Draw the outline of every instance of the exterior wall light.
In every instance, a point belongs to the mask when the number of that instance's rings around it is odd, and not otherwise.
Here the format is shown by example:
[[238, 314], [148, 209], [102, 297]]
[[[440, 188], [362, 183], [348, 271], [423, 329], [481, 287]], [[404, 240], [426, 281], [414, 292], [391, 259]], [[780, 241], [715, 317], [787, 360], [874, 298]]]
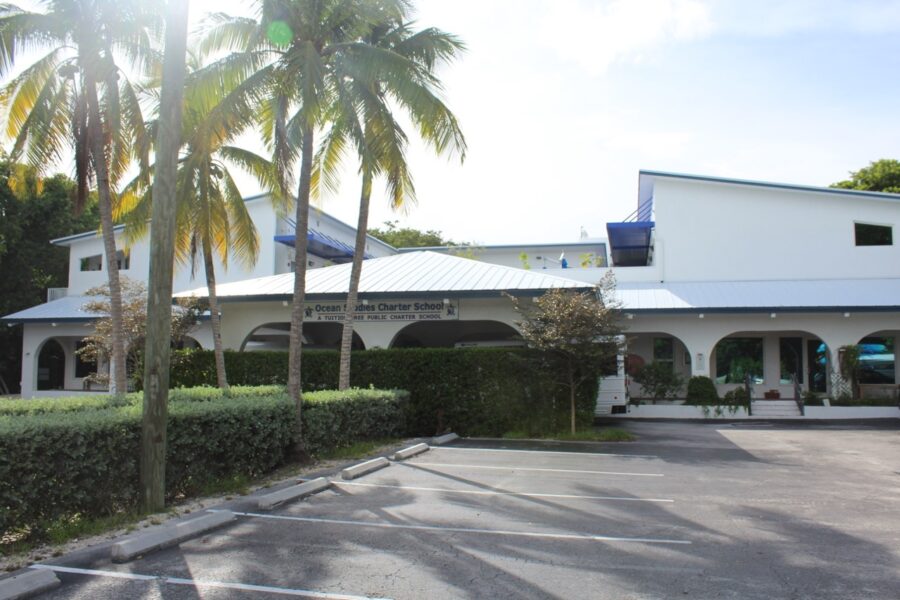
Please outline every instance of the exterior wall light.
[[705, 314], [704, 313], [700, 313], [698, 316], [699, 319], [703, 319], [705, 318]]
[[775, 319], [777, 315], [776, 313], [771, 313], [770, 316], [771, 319]]
[[849, 318], [850, 317], [850, 313], [849, 312], [845, 312], [844, 314], [843, 312], [843, 316], [846, 318]]

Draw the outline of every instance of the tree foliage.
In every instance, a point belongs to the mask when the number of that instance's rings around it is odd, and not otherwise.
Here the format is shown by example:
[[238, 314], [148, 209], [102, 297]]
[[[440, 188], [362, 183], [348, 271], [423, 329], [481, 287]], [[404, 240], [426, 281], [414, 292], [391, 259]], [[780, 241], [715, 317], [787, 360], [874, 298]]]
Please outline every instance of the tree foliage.
[[[92, 197], [79, 215], [73, 216], [73, 201], [74, 181], [63, 175], [57, 175], [41, 180], [31, 168], [9, 162], [6, 158], [0, 158], [0, 274], [0, 315], [5, 315], [22, 310], [46, 301], [46, 289], [52, 287], [66, 287], [68, 274], [68, 249], [48, 244], [49, 240], [88, 230], [95, 230], [98, 226], [97, 207]], [[0, 376], [13, 394], [18, 391], [21, 369], [22, 327], [0, 326]]]
[[830, 186], [835, 188], [893, 193], [900, 193], [900, 161], [893, 159], [879, 159], [856, 171], [851, 171], [849, 179], [834, 183]]
[[398, 227], [399, 221], [384, 221], [384, 228], [369, 228], [369, 234], [397, 248], [448, 246], [455, 246], [460, 245], [450, 239], [444, 238], [442, 232], [435, 230], [422, 231], [417, 229], [406, 227]]
[[645, 397], [655, 399], [664, 399], [676, 396], [684, 384], [684, 378], [674, 371], [670, 363], [659, 362], [655, 361], [640, 367], [633, 375], [633, 380], [640, 385]]
[[[131, 382], [142, 373], [142, 359], [147, 328], [147, 289], [145, 283], [124, 277], [121, 279], [122, 289], [124, 339], [127, 361], [127, 376]], [[93, 333], [84, 339], [85, 345], [77, 352], [84, 361], [100, 364], [110, 358], [112, 350], [112, 322], [109, 316], [110, 304], [108, 283], [88, 290], [85, 294], [97, 298], [84, 305], [83, 310], [99, 316], [95, 323]], [[199, 306], [194, 300], [179, 300], [179, 304], [172, 309], [172, 342], [179, 345], [194, 328], [199, 316]], [[88, 380], [103, 384], [109, 384], [109, 374], [96, 372], [88, 376]]]
[[533, 347], [541, 351], [545, 358], [558, 365], [560, 376], [559, 383], [569, 388], [571, 404], [571, 430], [575, 433], [576, 418], [575, 411], [575, 394], [577, 386], [588, 378], [595, 377], [603, 371], [604, 366], [614, 361], [620, 352], [622, 328], [620, 304], [614, 298], [615, 280], [609, 272], [594, 290], [587, 292], [553, 289], [531, 301], [511, 296], [515, 310], [524, 318], [516, 323], [524, 339]]

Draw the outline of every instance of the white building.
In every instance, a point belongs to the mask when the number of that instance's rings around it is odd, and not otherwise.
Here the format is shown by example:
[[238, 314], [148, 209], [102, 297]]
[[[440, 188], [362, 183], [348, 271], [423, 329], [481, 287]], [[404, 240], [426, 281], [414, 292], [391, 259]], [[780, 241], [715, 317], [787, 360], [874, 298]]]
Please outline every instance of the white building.
[[[630, 364], [662, 360], [684, 375], [709, 375], [723, 393], [751, 376], [755, 395], [793, 396], [796, 389], [838, 394], [842, 385], [835, 371], [841, 346], [863, 343], [864, 380], [870, 394], [897, 386], [895, 341], [900, 332], [900, 253], [892, 232], [900, 223], [900, 195], [641, 171], [637, 208], [625, 222], [607, 224], [607, 237], [565, 244], [489, 246], [478, 248], [395, 249], [371, 238], [362, 279], [356, 344], [358, 348], [515, 342], [515, 315], [501, 291], [534, 296], [553, 286], [586, 289], [611, 269], [616, 277], [628, 329]], [[291, 284], [290, 250], [275, 241], [292, 233], [291, 223], [276, 218], [267, 202], [249, 198], [262, 241], [260, 261], [251, 272], [233, 269], [219, 277], [224, 345], [237, 350], [286, 347]], [[8, 323], [24, 323], [23, 396], [46, 393], [41, 387], [80, 389], [79, 369], [72, 352], [90, 317], [77, 311], [77, 295], [106, 278], [103, 271], [82, 271], [100, 251], [100, 240], [94, 233], [54, 241], [71, 247], [69, 296], [4, 318]], [[307, 291], [309, 324], [303, 332], [311, 347], [334, 347], [339, 337], [340, 302], [347, 289], [349, 265], [339, 265], [352, 255], [353, 229], [321, 212], [311, 217], [311, 267]], [[50, 339], [60, 342], [65, 356], [65, 376], [51, 375], [40, 359]], [[128, 275], [146, 276], [146, 242], [130, 247]], [[203, 287], [181, 270], [174, 286], [179, 291]], [[209, 348], [209, 335], [202, 326], [195, 338]], [[630, 394], [640, 396], [640, 389], [632, 384]]]

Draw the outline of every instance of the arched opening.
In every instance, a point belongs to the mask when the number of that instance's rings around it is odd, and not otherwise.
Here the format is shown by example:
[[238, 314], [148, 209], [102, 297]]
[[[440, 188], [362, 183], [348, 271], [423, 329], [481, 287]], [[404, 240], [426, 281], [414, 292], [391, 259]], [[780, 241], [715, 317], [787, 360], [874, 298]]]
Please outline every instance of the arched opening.
[[413, 323], [400, 330], [395, 336], [390, 346], [392, 348], [437, 347], [525, 346], [518, 332], [512, 326], [496, 321], [483, 320], [481, 321], [429, 321]]
[[190, 336], [184, 336], [176, 342], [173, 342], [172, 347], [173, 349], [182, 350], [191, 350], [202, 349], [202, 345], [194, 338]]
[[[290, 322], [276, 322], [264, 324], [254, 329], [244, 340], [241, 346], [241, 351], [287, 351], [289, 348]], [[340, 346], [343, 327], [341, 323], [325, 322], [306, 322], [303, 324], [302, 343], [304, 349], [322, 349], [339, 350]], [[354, 330], [352, 346], [352, 350], [364, 350], [365, 346], [359, 335]]]
[[828, 347], [817, 335], [805, 331], [776, 331], [772, 332], [736, 332], [718, 340], [711, 354], [710, 361], [711, 377], [721, 392], [744, 385], [749, 380], [751, 386], [758, 386], [754, 392], [756, 396], [763, 397], [765, 392], [777, 392], [774, 396], [793, 397], [795, 386], [804, 391], [826, 393], [829, 386], [829, 366]]
[[[634, 377], [643, 367], [655, 363], [675, 374], [686, 382], [690, 378], [692, 370], [690, 351], [680, 339], [666, 332], [642, 332], [637, 334], [627, 336], [627, 349], [625, 357], [625, 369], [628, 376], [628, 392], [630, 397], [650, 399], [640, 384], [635, 382]], [[682, 389], [680, 393], [686, 391]]]
[[37, 390], [62, 390], [65, 386], [65, 370], [66, 356], [62, 346], [56, 339], [49, 339], [43, 345], [38, 356], [37, 383]]

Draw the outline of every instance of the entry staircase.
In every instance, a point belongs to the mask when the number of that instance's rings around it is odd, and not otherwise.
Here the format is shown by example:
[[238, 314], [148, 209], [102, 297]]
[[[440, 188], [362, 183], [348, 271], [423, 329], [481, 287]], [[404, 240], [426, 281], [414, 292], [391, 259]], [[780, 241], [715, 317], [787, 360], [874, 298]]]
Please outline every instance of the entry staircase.
[[788, 417], [800, 417], [801, 415], [797, 402], [792, 399], [782, 399], [778, 400], [752, 400], [752, 414], [754, 418], [772, 418], [774, 419]]

